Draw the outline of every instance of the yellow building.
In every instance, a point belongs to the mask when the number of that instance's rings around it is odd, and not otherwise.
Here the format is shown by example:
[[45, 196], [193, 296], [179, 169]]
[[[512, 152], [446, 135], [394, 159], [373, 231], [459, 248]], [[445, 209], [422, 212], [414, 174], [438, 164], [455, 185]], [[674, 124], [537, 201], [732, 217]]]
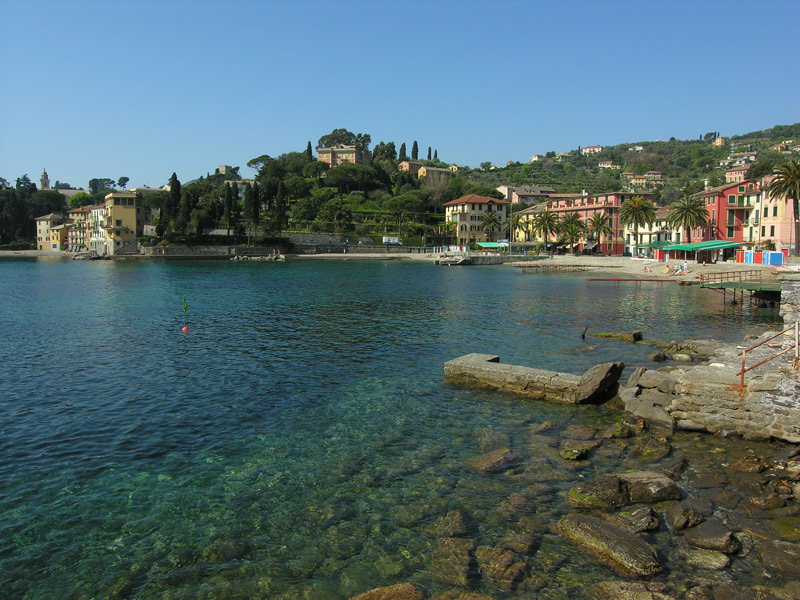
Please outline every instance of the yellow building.
[[63, 235], [64, 239], [62, 240], [62, 229], [56, 229], [59, 225], [63, 225], [65, 220], [62, 214], [55, 213], [49, 214], [36, 218], [36, 232], [37, 238], [36, 242], [38, 250], [61, 251], [66, 238], [66, 229], [63, 230]]
[[[453, 233], [459, 245], [466, 245], [478, 242], [495, 241], [495, 236], [506, 230], [506, 223], [507, 219], [506, 210], [507, 201], [471, 194], [444, 204], [445, 212], [445, 221], [454, 229]], [[496, 225], [490, 229], [487, 229], [484, 218], [491, 214], [496, 216]]]
[[447, 184], [451, 179], [453, 174], [449, 169], [421, 166], [417, 172], [418, 179], [423, 179], [430, 184]]
[[67, 227], [68, 232], [67, 239], [67, 250], [73, 252], [78, 252], [88, 250], [87, 227], [91, 210], [91, 206], [84, 206], [67, 211], [68, 219], [71, 223]]
[[138, 237], [142, 235], [144, 224], [144, 216], [141, 199], [135, 192], [112, 192], [105, 196], [105, 201], [103, 225], [105, 247], [104, 250], [106, 255], [113, 255], [125, 250], [129, 251], [133, 249], [138, 250]]

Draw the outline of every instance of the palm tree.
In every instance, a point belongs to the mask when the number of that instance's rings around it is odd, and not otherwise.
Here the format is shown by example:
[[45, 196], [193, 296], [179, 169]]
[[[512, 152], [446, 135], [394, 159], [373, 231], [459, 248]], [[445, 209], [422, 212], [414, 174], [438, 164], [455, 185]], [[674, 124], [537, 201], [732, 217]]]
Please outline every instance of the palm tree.
[[620, 205], [620, 222], [623, 226], [634, 225], [634, 236], [633, 253], [635, 257], [638, 252], [638, 228], [643, 225], [651, 226], [655, 219], [655, 211], [654, 207], [651, 203], [646, 201], [641, 196], [637, 196]]
[[534, 218], [533, 228], [536, 233], [543, 236], [545, 244], [545, 249], [547, 250], [549, 235], [557, 232], [559, 220], [558, 215], [545, 209]]
[[492, 212], [486, 214], [483, 218], [482, 223], [484, 231], [489, 233], [490, 241], [493, 241], [491, 233], [494, 231], [495, 227], [499, 228], [500, 224], [500, 220], [496, 213], [490, 213]]
[[585, 229], [580, 219], [573, 220], [571, 219], [563, 219], [560, 229], [564, 240], [570, 244], [570, 253], [574, 253], [574, 245], [586, 234]]
[[793, 204], [794, 233], [795, 255], [800, 257], [800, 220], [798, 220], [798, 202], [800, 199], [800, 162], [794, 160], [786, 164], [775, 168], [773, 173], [774, 177], [768, 189], [771, 196], [777, 198], [781, 198], [787, 202], [791, 200]]
[[585, 228], [583, 222], [577, 213], [569, 213], [564, 215], [559, 224], [559, 233], [561, 234], [562, 240], [570, 244], [570, 253], [573, 253], [573, 247], [575, 242], [585, 235]]
[[530, 235], [533, 229], [533, 222], [531, 218], [526, 218], [520, 223], [520, 228], [525, 234], [525, 242], [530, 242]]
[[703, 199], [698, 197], [696, 198], [690, 197], [679, 201], [673, 205], [673, 209], [668, 218], [669, 223], [673, 228], [683, 227], [687, 234], [687, 242], [691, 244], [691, 230], [696, 227], [706, 227], [708, 223], [708, 219], [709, 215]]
[[516, 241], [514, 235], [515, 231], [523, 228], [523, 219], [522, 215], [518, 214], [514, 214], [510, 222], [510, 242]]
[[610, 224], [610, 219], [607, 213], [598, 211], [595, 211], [588, 224], [587, 231], [594, 237], [596, 237], [599, 246], [601, 243], [602, 236], [608, 236], [612, 234], [613, 230]]

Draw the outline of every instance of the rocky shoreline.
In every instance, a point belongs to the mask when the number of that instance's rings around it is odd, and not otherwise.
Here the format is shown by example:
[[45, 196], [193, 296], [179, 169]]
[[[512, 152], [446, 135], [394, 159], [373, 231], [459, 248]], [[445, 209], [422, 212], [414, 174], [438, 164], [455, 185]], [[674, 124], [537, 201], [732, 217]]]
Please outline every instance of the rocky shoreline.
[[[506, 446], [508, 441], [485, 430], [474, 432], [485, 448], [500, 445], [467, 461], [466, 466], [489, 478], [506, 480], [514, 490], [501, 508], [507, 519], [492, 546], [476, 541], [476, 516], [461, 510], [451, 510], [434, 525], [438, 538], [430, 560], [428, 576], [447, 591], [427, 594], [424, 583], [408, 582], [356, 595], [354, 599], [482, 600], [542, 597], [552, 598], [694, 600], [753, 598], [797, 599], [800, 589], [800, 446], [762, 442], [742, 443], [741, 439], [710, 436], [655, 427], [627, 413], [605, 431], [578, 424], [559, 430], [551, 421], [530, 425], [523, 447]], [[580, 572], [570, 571], [570, 556], [555, 549], [558, 538], [585, 557], [592, 557], [609, 568], [609, 579], [581, 584]], [[594, 461], [610, 461], [618, 466], [610, 473], [584, 478]], [[567, 450], [581, 445], [588, 450], [577, 457]], [[769, 583], [750, 584], [754, 576]]]
[[[480, 545], [474, 538], [474, 515], [453, 509], [437, 523], [438, 541], [430, 559], [429, 577], [449, 589], [428, 595], [423, 584], [406, 583], [365, 592], [352, 600], [484, 600], [525, 597], [657, 600], [707, 600], [749, 598], [800, 599], [800, 401], [796, 371], [791, 370], [791, 353], [747, 374], [745, 389], [737, 389], [738, 351], [755, 343], [746, 339], [743, 346], [726, 346], [713, 341], [693, 341], [663, 346], [663, 358], [673, 362], [659, 369], [637, 369], [607, 406], [620, 412], [619, 420], [606, 430], [576, 424], [560, 430], [550, 421], [531, 425], [521, 448], [503, 436], [476, 429], [475, 436], [484, 452], [466, 461], [466, 466], [489, 478], [504, 478], [513, 490], [502, 508], [509, 520], [494, 545]], [[486, 386], [541, 400], [577, 404], [594, 393], [585, 389], [589, 379], [606, 395], [611, 388], [607, 377], [579, 377], [499, 364], [497, 356], [469, 355], [447, 364], [448, 379], [464, 384]], [[552, 550], [555, 537], [609, 568], [609, 580], [582, 584], [579, 578], [558, 581], [568, 558]], [[798, 318], [800, 282], [785, 280], [781, 312], [788, 323]], [[762, 346], [761, 354], [773, 354], [794, 340], [778, 338], [773, 347]], [[615, 464], [608, 472], [586, 478], [595, 462]], [[618, 369], [598, 364], [604, 376], [618, 375]], [[766, 332], [760, 338], [772, 337], [777, 332]]]

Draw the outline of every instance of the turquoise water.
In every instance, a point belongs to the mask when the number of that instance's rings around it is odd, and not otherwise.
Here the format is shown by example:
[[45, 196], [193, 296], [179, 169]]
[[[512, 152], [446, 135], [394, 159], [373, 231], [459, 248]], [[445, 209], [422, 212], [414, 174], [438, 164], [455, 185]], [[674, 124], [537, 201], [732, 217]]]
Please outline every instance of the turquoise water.
[[[502, 502], [521, 484], [512, 476], [483, 477], [466, 468], [463, 461], [481, 452], [479, 429], [489, 429], [524, 454], [525, 430], [535, 422], [609, 424], [619, 417], [601, 408], [566, 408], [447, 386], [442, 378], [442, 362], [469, 352], [498, 353], [502, 361], [578, 373], [599, 362], [621, 359], [630, 367], [645, 363], [651, 347], [578, 337], [585, 326], [592, 332], [643, 329], [646, 339], [679, 340], [706, 336], [731, 341], [774, 326], [778, 311], [723, 305], [717, 292], [675, 285], [585, 283], [585, 274], [528, 275], [506, 267], [445, 268], [400, 262], [182, 263], [0, 261], [0, 382], [0, 589], [6, 598], [345, 598], [382, 585], [412, 580], [430, 592], [442, 588], [428, 575], [437, 519], [450, 510], [463, 509], [475, 523], [478, 543], [492, 543], [511, 526]], [[548, 540], [555, 552], [573, 558], [552, 580], [579, 576], [588, 581], [610, 574], [591, 560], [575, 556], [555, 539]], [[550, 519], [562, 511], [559, 485], [552, 485], [552, 498], [544, 493], [538, 515]], [[188, 334], [182, 334], [186, 296]]]

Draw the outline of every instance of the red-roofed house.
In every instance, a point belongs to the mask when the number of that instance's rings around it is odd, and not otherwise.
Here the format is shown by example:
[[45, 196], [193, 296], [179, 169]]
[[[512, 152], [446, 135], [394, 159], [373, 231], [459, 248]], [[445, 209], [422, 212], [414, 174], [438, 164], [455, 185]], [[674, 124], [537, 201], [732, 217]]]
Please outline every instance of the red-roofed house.
[[594, 145], [592, 146], [587, 146], [581, 149], [580, 153], [584, 156], [591, 155], [599, 153], [603, 150], [603, 146]]
[[753, 180], [744, 180], [708, 189], [693, 195], [692, 198], [699, 198], [703, 201], [709, 214], [709, 226], [692, 233], [692, 240], [700, 240], [704, 234], [709, 239], [716, 239], [728, 241], [746, 242], [744, 235], [745, 226], [751, 223], [750, 214], [755, 209], [757, 213], [757, 202], [752, 192], [758, 191], [758, 186]]
[[745, 164], [727, 169], [726, 170], [726, 183], [734, 183], [744, 181], [746, 178], [746, 173], [751, 165], [749, 164]]
[[470, 194], [444, 204], [446, 219], [446, 223], [455, 223], [455, 236], [459, 245], [466, 245], [481, 241], [492, 241], [493, 233], [485, 230], [483, 223], [484, 217], [488, 214], [496, 214], [500, 226], [495, 230], [504, 231], [507, 219], [506, 210], [507, 201], [494, 198]]

